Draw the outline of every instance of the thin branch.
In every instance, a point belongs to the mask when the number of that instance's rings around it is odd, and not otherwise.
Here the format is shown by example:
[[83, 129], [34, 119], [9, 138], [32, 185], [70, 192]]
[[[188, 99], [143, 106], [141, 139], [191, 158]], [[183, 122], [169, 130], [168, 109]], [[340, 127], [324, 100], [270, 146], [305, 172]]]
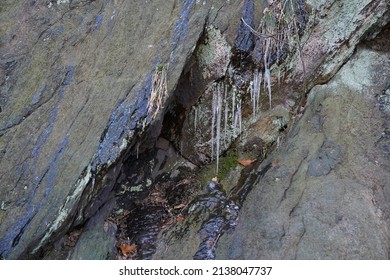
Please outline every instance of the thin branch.
[[[260, 38], [266, 39], [271, 38], [275, 40], [277, 42], [286, 43], [286, 40], [281, 40], [276, 38], [276, 37], [278, 34], [273, 34], [267, 35], [259, 32], [255, 30], [247, 23], [246, 22], [242, 17], [241, 20], [248, 29], [256, 36]], [[286, 27], [285, 27], [277, 33], [279, 33], [279, 34], [283, 32], [285, 31]], [[292, 20], [286, 25], [287, 27], [292, 21]]]
[[275, 34], [269, 35], [264, 34], [259, 32], [255, 30], [247, 23], [246, 22], [242, 17], [241, 20], [244, 24], [247, 28], [248, 27], [251, 32], [255, 35], [262, 38], [274, 38], [275, 40]]

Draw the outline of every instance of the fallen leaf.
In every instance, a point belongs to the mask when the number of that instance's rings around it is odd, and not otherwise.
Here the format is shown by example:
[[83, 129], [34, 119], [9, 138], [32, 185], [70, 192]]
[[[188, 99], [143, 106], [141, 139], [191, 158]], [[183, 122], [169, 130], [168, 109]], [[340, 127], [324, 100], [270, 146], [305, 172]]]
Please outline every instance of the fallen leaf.
[[122, 254], [126, 257], [133, 254], [137, 251], [137, 245], [135, 244], [123, 244], [119, 246], [120, 249]]
[[244, 166], [245, 167], [247, 167], [253, 164], [256, 160], [254, 159], [242, 159], [238, 161], [239, 163], [240, 164]]
[[180, 215], [181, 216], [177, 216], [176, 219], [177, 222], [183, 222], [184, 221], [184, 217]]

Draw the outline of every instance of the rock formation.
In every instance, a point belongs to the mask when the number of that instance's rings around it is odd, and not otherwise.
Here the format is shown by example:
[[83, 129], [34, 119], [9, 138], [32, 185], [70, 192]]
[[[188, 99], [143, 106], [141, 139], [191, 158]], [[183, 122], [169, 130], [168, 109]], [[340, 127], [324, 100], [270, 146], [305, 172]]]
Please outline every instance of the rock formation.
[[[294, 28], [296, 45], [276, 57], [261, 54], [261, 37], [255, 32], [268, 1], [239, 0], [221, 1], [126, 1], [122, 0], [56, 1], [38, 0], [34, 1], [5, 1], [0, 7], [0, 257], [7, 259], [71, 258], [76, 259], [134, 258], [178, 259], [206, 258], [239, 259], [388, 259], [390, 254], [390, 135], [389, 3], [385, 0], [301, 1], [280, 1], [291, 5], [299, 20]], [[259, 71], [264, 76], [258, 99], [253, 99], [256, 81]], [[138, 250], [123, 250], [122, 237], [128, 237]], [[207, 230], [210, 224], [219, 225], [215, 231]], [[149, 220], [142, 214], [155, 213]], [[206, 240], [216, 241], [210, 248]], [[162, 95], [154, 99], [151, 92]], [[203, 246], [209, 254], [201, 254]]]

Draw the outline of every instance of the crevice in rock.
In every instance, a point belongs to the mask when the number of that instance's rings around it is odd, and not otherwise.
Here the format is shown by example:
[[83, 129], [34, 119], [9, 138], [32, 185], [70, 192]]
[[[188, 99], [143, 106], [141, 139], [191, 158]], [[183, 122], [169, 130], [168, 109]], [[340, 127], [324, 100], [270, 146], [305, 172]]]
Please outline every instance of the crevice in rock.
[[[152, 124], [136, 145], [132, 147], [124, 163], [121, 173], [114, 189], [117, 196], [117, 207], [109, 218], [118, 225], [117, 245], [118, 251], [117, 258], [150, 259], [156, 250], [156, 239], [163, 227], [182, 222], [184, 211], [196, 193], [200, 191], [201, 186], [195, 175], [201, 166], [187, 157], [181, 150], [181, 136], [183, 129], [183, 123], [192, 107], [205, 90], [209, 82], [205, 81], [196, 57], [192, 55], [189, 59], [184, 69], [173, 94], [165, 104], [163, 117]], [[198, 51], [200, 45], [204, 44], [206, 37], [202, 35], [195, 49], [194, 54]], [[126, 246], [135, 246], [134, 252], [125, 252]]]
[[298, 239], [295, 246], [296, 250], [295, 248], [295, 254], [294, 259], [297, 260], [298, 258], [298, 249], [301, 242], [303, 238], [306, 233], [306, 225], [304, 219], [304, 217], [302, 217], [302, 222], [301, 220], [303, 227], [302, 233], [298, 236]]
[[[69, 229], [60, 229], [59, 232], [67, 232], [68, 237], [75, 231], [81, 231], [93, 219], [95, 214], [107, 203], [112, 204], [110, 197], [114, 194], [116, 202], [112, 205], [113, 210], [107, 221], [118, 226], [117, 236], [118, 240], [116, 245], [120, 253], [124, 241], [132, 237], [138, 246], [136, 258], [149, 258], [153, 252], [153, 248], [156, 236], [163, 225], [176, 219], [180, 219], [180, 213], [183, 205], [198, 188], [199, 184], [193, 178], [194, 170], [199, 168], [180, 155], [177, 145], [183, 120], [188, 110], [204, 90], [204, 82], [202, 87], [194, 89], [186, 86], [190, 72], [194, 73], [192, 65], [194, 58], [190, 58], [173, 95], [166, 100], [163, 109], [145, 130], [141, 123], [135, 130], [134, 135], [138, 135], [121, 154], [117, 160], [109, 166], [97, 164], [89, 181], [86, 187], [78, 206], [79, 211], [67, 218], [73, 220]], [[42, 251], [50, 251], [48, 247], [57, 252], [50, 252], [48, 258], [56, 258], [56, 254], [69, 256], [73, 249], [69, 246], [64, 246], [64, 238], [54, 244], [57, 249], [53, 248], [53, 243], [46, 245], [34, 254], [26, 253], [31, 258], [43, 258]], [[173, 179], [167, 177], [167, 169], [171, 172], [177, 172]], [[201, 36], [198, 45], [204, 42], [204, 36]], [[56, 240], [58, 234], [51, 239]], [[96, 198], [90, 203], [92, 197]], [[81, 177], [87, 176], [86, 172]]]
[[[306, 159], [308, 155], [306, 154], [304, 154], [297, 167], [291, 175], [289, 181], [287, 188], [284, 191], [279, 203], [278, 208], [282, 203], [286, 198], [288, 192], [292, 186], [293, 183], [296, 175], [300, 169], [303, 163]], [[295, 208], [295, 207], [291, 210], [290, 215], [290, 217]]]

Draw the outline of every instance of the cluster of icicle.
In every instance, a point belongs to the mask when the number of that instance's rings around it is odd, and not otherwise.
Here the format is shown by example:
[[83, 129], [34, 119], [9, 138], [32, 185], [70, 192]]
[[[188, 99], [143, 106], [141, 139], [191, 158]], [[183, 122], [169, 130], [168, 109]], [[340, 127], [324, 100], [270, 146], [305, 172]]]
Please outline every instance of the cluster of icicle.
[[220, 82], [213, 85], [212, 108], [211, 138], [211, 156], [213, 161], [215, 154], [217, 169], [217, 174], [219, 167], [219, 160], [221, 148], [221, 141], [223, 141], [223, 145], [227, 146], [229, 134], [228, 130], [232, 129], [234, 138], [241, 133], [242, 129], [241, 98], [237, 98], [237, 91], [234, 87], [229, 93], [227, 85], [222, 82]]
[[[250, 94], [252, 109], [253, 116], [255, 116], [260, 110], [260, 99], [261, 87], [263, 76], [261, 71], [255, 70], [254, 72], [253, 79], [250, 84], [249, 90]], [[270, 71], [268, 68], [267, 68], [264, 73], [264, 91], [266, 87], [268, 90], [269, 103], [270, 109], [272, 108], [271, 101], [272, 98], [271, 93]]]
[[[222, 145], [226, 148], [231, 137], [235, 138], [242, 133], [242, 114], [241, 110], [242, 106], [242, 99], [236, 88], [234, 86], [229, 89], [227, 84], [223, 82], [217, 82], [211, 87], [212, 97], [212, 108], [211, 131], [211, 139], [210, 143], [211, 149], [211, 158], [212, 160], [216, 159], [216, 163], [217, 175], [219, 168], [219, 161], [221, 146]], [[269, 70], [265, 69], [264, 78], [261, 71], [255, 70], [254, 73], [253, 79], [250, 84], [249, 90], [251, 101], [253, 116], [256, 116], [260, 111], [260, 97], [262, 81], [264, 79], [264, 88], [268, 87], [269, 99], [269, 103], [271, 108], [271, 103]], [[195, 132], [197, 128], [198, 116], [198, 108], [195, 108], [194, 124]]]

